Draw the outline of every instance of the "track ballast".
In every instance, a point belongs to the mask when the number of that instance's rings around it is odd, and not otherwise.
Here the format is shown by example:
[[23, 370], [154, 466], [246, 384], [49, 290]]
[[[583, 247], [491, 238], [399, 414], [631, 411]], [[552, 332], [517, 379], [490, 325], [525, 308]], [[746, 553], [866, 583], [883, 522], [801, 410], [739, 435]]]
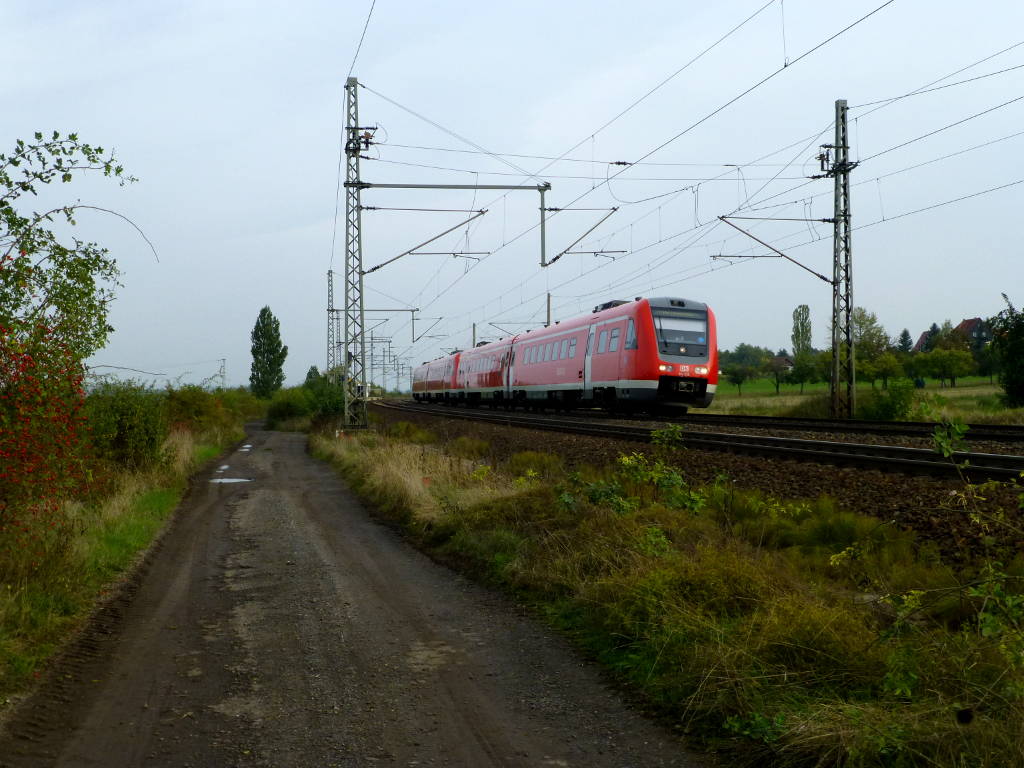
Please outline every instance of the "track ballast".
[[[963, 451], [954, 455], [956, 464], [933, 450], [893, 445], [883, 445], [721, 432], [684, 432], [681, 437], [683, 447], [831, 464], [887, 471], [944, 476], [957, 476], [961, 471], [972, 481], [995, 479], [1008, 480], [1019, 477], [1024, 470], [1024, 456]], [[511, 412], [484, 411], [410, 403], [376, 402], [378, 407], [440, 417], [473, 420], [512, 427], [529, 428], [639, 442], [650, 442], [656, 428], [607, 423], [603, 419], [568, 418]], [[842, 422], [822, 420], [782, 419], [789, 429], [814, 431], [812, 427], [794, 425], [806, 423], [817, 423], [823, 432], [854, 432], [864, 423], [869, 428], [862, 431], [878, 434], [924, 436], [934, 429], [935, 425], [922, 423]], [[739, 419], [753, 419], [758, 428], [774, 428], [777, 420], [770, 417], [735, 417]], [[697, 421], [688, 415], [669, 422]], [[722, 418], [700, 413], [701, 420]], [[885, 432], [874, 431], [884, 426], [898, 427]], [[728, 426], [739, 426], [738, 421], [730, 421]], [[906, 425], [917, 431], [901, 430]], [[972, 437], [978, 436], [973, 429], [968, 433]]]

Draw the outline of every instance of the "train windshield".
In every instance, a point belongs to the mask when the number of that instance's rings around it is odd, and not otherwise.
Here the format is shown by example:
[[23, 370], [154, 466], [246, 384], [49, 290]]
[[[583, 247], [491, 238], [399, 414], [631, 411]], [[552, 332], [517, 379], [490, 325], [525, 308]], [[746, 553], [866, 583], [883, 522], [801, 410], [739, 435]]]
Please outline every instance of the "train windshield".
[[706, 356], [708, 347], [707, 334], [707, 310], [685, 309], [675, 309], [652, 307], [652, 313], [660, 352], [664, 354], [691, 356]]

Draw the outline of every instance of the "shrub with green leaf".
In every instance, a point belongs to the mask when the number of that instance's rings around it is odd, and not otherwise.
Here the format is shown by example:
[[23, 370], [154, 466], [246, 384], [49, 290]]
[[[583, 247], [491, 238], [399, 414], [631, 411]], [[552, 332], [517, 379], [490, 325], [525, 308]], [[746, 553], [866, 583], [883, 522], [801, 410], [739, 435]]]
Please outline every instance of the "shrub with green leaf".
[[167, 394], [149, 386], [129, 381], [105, 381], [92, 388], [86, 399], [86, 413], [92, 444], [98, 457], [125, 469], [145, 469], [157, 463], [162, 457], [163, 444], [169, 432]]

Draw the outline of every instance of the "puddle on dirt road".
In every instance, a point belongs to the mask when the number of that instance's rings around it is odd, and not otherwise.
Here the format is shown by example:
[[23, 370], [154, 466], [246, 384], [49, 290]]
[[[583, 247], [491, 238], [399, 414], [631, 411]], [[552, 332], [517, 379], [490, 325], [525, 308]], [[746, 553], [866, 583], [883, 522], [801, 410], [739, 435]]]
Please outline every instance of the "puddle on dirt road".
[[230, 465], [221, 465], [216, 471], [216, 472], [221, 473], [228, 469]]
[[251, 482], [253, 479], [235, 478], [214, 478], [209, 481], [210, 483], [219, 484], [240, 483]]

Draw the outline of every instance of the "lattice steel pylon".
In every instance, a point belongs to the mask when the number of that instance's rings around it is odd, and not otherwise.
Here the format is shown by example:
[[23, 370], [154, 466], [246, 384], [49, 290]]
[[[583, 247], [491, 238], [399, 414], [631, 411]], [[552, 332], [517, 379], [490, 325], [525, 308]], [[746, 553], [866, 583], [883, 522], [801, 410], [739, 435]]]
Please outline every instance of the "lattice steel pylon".
[[365, 361], [364, 315], [361, 222], [361, 188], [359, 162], [362, 138], [358, 118], [358, 83], [356, 77], [349, 77], [346, 82], [346, 130], [345, 135], [346, 173], [345, 190], [346, 194], [344, 307], [342, 358], [339, 362], [343, 376], [343, 418], [345, 428], [367, 427], [366, 397], [367, 393]]
[[336, 381], [338, 364], [337, 355], [337, 321], [334, 298], [333, 270], [328, 270], [327, 275], [327, 350], [326, 367], [323, 374], [328, 377], [330, 381]]
[[855, 412], [855, 357], [853, 325], [852, 249], [849, 172], [857, 165], [849, 161], [849, 146], [847, 126], [847, 100], [837, 100], [835, 104], [835, 144], [826, 147], [835, 151], [834, 159], [826, 174], [834, 178], [834, 242], [832, 339], [833, 354], [831, 384], [831, 413], [833, 418], [851, 418]]

